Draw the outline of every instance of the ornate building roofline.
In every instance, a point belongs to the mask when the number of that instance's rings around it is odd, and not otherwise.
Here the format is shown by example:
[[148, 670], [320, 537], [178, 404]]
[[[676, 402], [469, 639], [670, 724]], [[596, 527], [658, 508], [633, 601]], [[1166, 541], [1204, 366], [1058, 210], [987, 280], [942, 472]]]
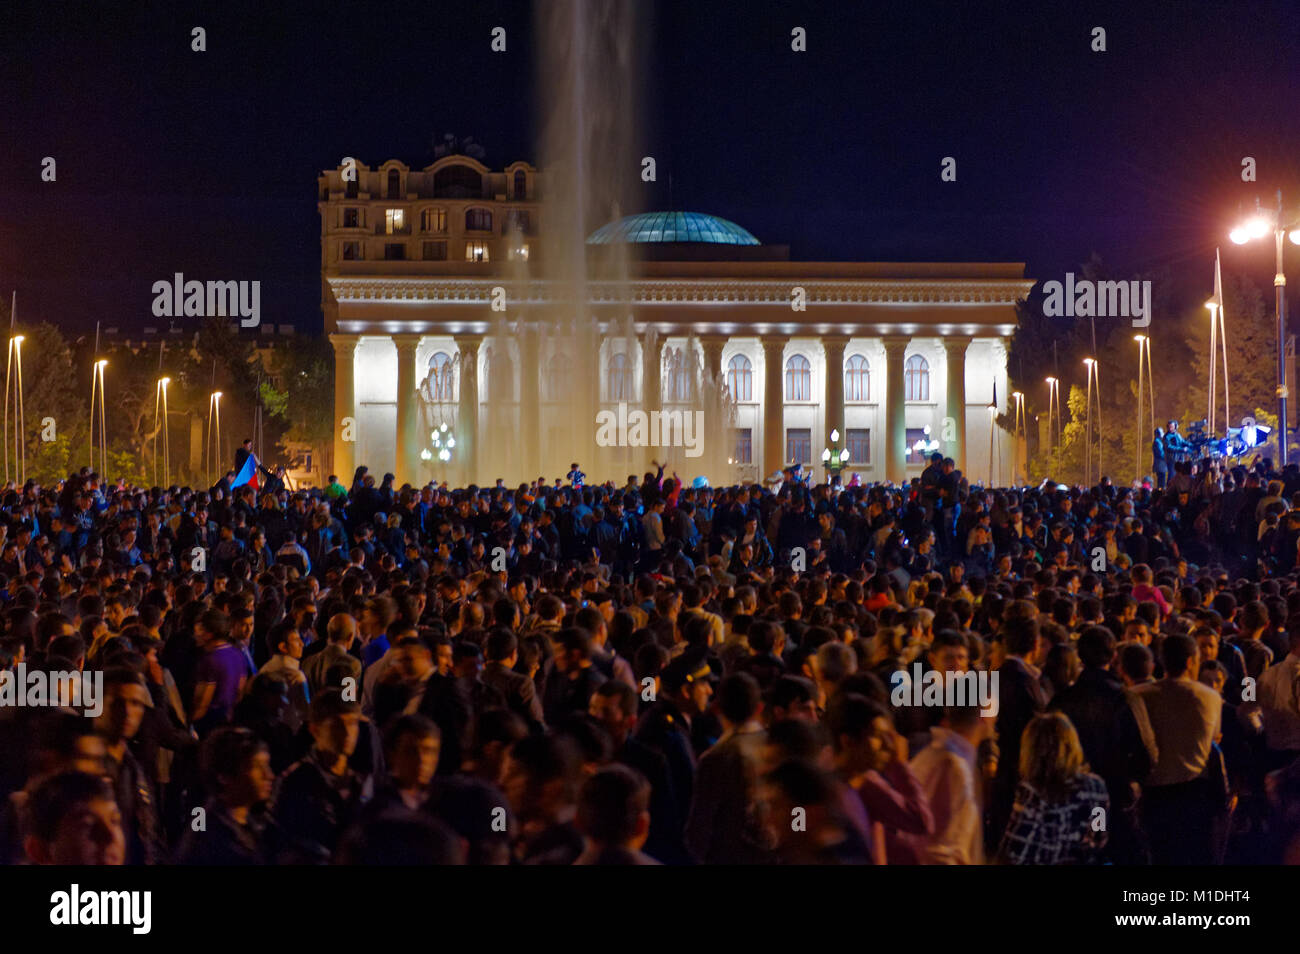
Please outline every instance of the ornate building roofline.
[[[636, 279], [626, 283], [596, 281], [590, 284], [589, 304], [692, 305], [750, 305], [789, 308], [796, 287], [803, 287], [808, 305], [826, 306], [899, 305], [1013, 305], [1027, 296], [1035, 283], [1024, 279], [875, 280], [713, 279], [688, 278], [669, 280]], [[542, 281], [515, 282], [493, 278], [325, 276], [337, 303], [405, 301], [462, 305], [491, 303], [493, 288], [505, 287], [507, 300], [514, 306], [559, 304], [567, 300], [559, 292], [562, 283]]]

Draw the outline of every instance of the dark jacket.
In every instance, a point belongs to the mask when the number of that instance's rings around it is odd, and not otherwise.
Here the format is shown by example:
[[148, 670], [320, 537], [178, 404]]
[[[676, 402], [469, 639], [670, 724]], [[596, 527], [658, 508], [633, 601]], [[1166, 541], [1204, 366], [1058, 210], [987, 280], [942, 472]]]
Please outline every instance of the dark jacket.
[[509, 709], [524, 718], [534, 730], [544, 729], [545, 723], [541, 702], [537, 694], [535, 685], [532, 679], [505, 666], [499, 662], [488, 662], [481, 677], [483, 682], [500, 693]]
[[1086, 759], [1092, 771], [1106, 782], [1113, 808], [1123, 808], [1132, 802], [1132, 782], [1142, 782], [1152, 767], [1150, 756], [1142, 740], [1136, 718], [1128, 703], [1122, 683], [1106, 670], [1086, 666], [1074, 684], [1057, 693], [1050, 706], [1064, 713], [1075, 727]]

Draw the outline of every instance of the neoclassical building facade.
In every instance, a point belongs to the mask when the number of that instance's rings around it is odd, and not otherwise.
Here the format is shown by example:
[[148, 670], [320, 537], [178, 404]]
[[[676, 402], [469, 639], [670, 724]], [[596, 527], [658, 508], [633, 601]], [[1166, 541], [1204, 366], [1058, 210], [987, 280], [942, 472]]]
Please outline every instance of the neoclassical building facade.
[[[334, 471], [346, 479], [358, 463], [410, 483], [445, 479], [456, 483], [555, 479], [576, 459], [592, 479], [622, 479], [657, 458], [688, 479], [705, 475], [713, 484], [760, 480], [797, 461], [822, 472], [826, 452], [848, 453], [842, 477], [901, 482], [919, 472], [930, 449], [952, 457], [972, 481], [1010, 482], [1015, 475], [1016, 442], [993, 418], [1010, 410], [1006, 360], [1018, 303], [1032, 288], [1021, 263], [791, 262], [787, 247], [762, 244], [744, 228], [715, 216], [676, 212], [629, 216], [591, 233], [586, 249], [593, 262], [622, 261], [617, 281], [600, 276], [583, 285], [595, 330], [587, 337], [559, 334], [552, 318], [565, 293], [537, 266], [547, 253], [542, 175], [523, 162], [495, 172], [464, 156], [448, 156], [419, 171], [397, 162], [324, 171], [318, 182], [322, 245], [322, 309], [336, 358]], [[690, 412], [703, 407], [726, 422], [708, 432], [726, 451], [694, 458], [682, 447], [601, 447], [596, 440], [595, 413], [620, 408]]]

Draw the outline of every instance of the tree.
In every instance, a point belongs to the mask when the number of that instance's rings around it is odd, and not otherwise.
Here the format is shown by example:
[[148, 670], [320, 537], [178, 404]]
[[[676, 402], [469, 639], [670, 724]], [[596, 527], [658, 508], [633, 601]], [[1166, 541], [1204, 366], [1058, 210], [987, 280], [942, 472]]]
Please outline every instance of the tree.
[[[88, 401], [90, 378], [89, 368], [82, 374], [77, 374], [71, 349], [60, 330], [48, 322], [29, 327], [19, 326], [15, 331], [24, 337], [21, 348], [27, 477], [45, 484], [51, 484], [66, 477], [72, 470], [89, 463]], [[10, 423], [12, 428], [14, 410], [11, 402]], [[11, 437], [10, 457], [14, 456]]]
[[333, 417], [333, 375], [334, 353], [332, 347], [325, 338], [312, 338], [275, 351], [270, 362], [271, 377], [262, 381], [263, 402], [268, 412], [286, 425], [286, 430], [280, 442], [283, 448], [289, 442], [303, 442], [312, 446], [322, 461], [331, 450], [335, 424]]
[[[1276, 415], [1276, 328], [1273, 314], [1267, 307], [1260, 287], [1244, 276], [1236, 273], [1224, 273], [1224, 316], [1228, 361], [1229, 426], [1240, 427], [1242, 418], [1259, 409], [1269, 408], [1274, 419]], [[1209, 312], [1202, 308], [1185, 341], [1192, 354], [1193, 381], [1183, 392], [1177, 408], [1180, 420], [1198, 420], [1206, 416], [1208, 407], [1209, 348], [1210, 330]], [[1222, 423], [1224, 402], [1222, 359], [1221, 353], [1216, 364], [1218, 383], [1216, 418]], [[1219, 436], [1223, 436], [1223, 424], [1218, 423]]]

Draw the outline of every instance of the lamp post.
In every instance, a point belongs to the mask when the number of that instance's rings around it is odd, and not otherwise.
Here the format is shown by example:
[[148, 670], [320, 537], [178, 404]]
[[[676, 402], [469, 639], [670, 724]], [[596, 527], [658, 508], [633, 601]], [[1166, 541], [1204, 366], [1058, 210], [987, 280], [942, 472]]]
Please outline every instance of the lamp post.
[[837, 429], [833, 429], [830, 435], [831, 446], [824, 449], [822, 455], [822, 460], [826, 471], [828, 484], [832, 482], [848, 464], [850, 456], [847, 448], [840, 449], [838, 446], [840, 435]]
[[158, 456], [157, 451], [158, 431], [162, 431], [163, 451], [163, 487], [169, 484], [169, 442], [167, 388], [171, 379], [167, 377], [162, 377], [157, 381], [156, 390], [154, 435], [154, 481], [157, 482], [157, 464]]
[[421, 454], [422, 459], [429, 461], [436, 457], [440, 461], [447, 463], [452, 459], [452, 452], [456, 446], [454, 432], [449, 431], [448, 426], [444, 421], [438, 429], [431, 432], [432, 445], [435, 451], [430, 451], [427, 447]]
[[[1016, 443], [1015, 462], [1013, 469], [1013, 484], [1020, 475], [1020, 443], [1023, 438], [1025, 445], [1025, 455], [1027, 461], [1027, 419], [1023, 393], [1019, 391], [1012, 392], [1012, 397], [1015, 402], [1015, 439]], [[1024, 474], [1027, 483], [1028, 474]]]
[[90, 411], [90, 468], [95, 470], [95, 432], [96, 404], [98, 401], [99, 413], [100, 452], [101, 462], [100, 466], [101, 476], [106, 479], [106, 443], [104, 397], [104, 369], [108, 363], [107, 359], [99, 359], [93, 364], [92, 375], [92, 387]]
[[1093, 422], [1092, 414], [1094, 387], [1095, 380], [1098, 402], [1098, 419], [1097, 424], [1099, 435], [1098, 458], [1097, 464], [1099, 475], [1101, 470], [1100, 451], [1100, 404], [1098, 370], [1098, 363], [1095, 358], [1089, 357], [1082, 362], [1088, 367], [1085, 455], [1085, 485], [1092, 485], [1092, 444]]
[[[995, 433], [998, 410], [995, 404], [988, 405], [990, 423], [989, 464], [990, 462], [989, 483], [990, 487], [996, 486], [994, 472]], [[997, 472], [1000, 477], [1000, 444], [997, 448]]]
[[[15, 422], [14, 443], [14, 481], [20, 485], [25, 483], [25, 423], [23, 405], [21, 346], [24, 336], [14, 334], [9, 342], [4, 415], [5, 477], [9, 480], [8, 435], [8, 419], [10, 392], [14, 391]], [[12, 390], [9, 383], [12, 379], [14, 383]]]
[[1060, 433], [1060, 408], [1059, 381], [1056, 377], [1050, 376], [1045, 379], [1049, 389], [1049, 405], [1048, 414], [1049, 446], [1053, 459], [1053, 464], [1059, 467]]
[[211, 475], [214, 485], [219, 477], [213, 472], [213, 463], [218, 469], [221, 465], [220, 420], [220, 400], [222, 396], [222, 391], [213, 391], [210, 396], [208, 433], [209, 441], [205, 443], [205, 450], [208, 444], [212, 444], [212, 458], [205, 465], [205, 470]]
[[[1149, 354], [1149, 338], [1142, 334], [1133, 336], [1139, 347], [1138, 362], [1138, 384], [1137, 407], [1135, 482], [1140, 482], [1143, 476], [1142, 455], [1144, 442], [1143, 427], [1144, 355]], [[1152, 392], [1148, 398], [1151, 405], [1152, 422], [1154, 431], [1154, 400]]]
[[1244, 244], [1251, 240], [1265, 238], [1271, 230], [1274, 236], [1275, 256], [1275, 309], [1278, 350], [1277, 359], [1277, 384], [1279, 435], [1279, 448], [1278, 461], [1279, 469], [1285, 468], [1288, 458], [1288, 449], [1286, 363], [1286, 345], [1285, 278], [1283, 264], [1283, 243], [1289, 229], [1291, 242], [1300, 245], [1300, 231], [1283, 225], [1282, 194], [1278, 189], [1276, 210], [1264, 211], [1257, 206], [1256, 214], [1246, 222], [1231, 230], [1229, 237], [1234, 244]]

